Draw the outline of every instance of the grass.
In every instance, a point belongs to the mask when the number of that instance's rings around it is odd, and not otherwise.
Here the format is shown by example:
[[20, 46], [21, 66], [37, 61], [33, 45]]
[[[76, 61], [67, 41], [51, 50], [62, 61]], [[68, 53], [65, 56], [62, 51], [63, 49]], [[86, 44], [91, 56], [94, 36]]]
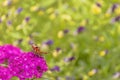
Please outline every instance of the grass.
[[[27, 51], [31, 51], [31, 46], [29, 45], [29, 41], [31, 40], [35, 42], [36, 44], [40, 45], [41, 49], [45, 50], [48, 54], [49, 55], [45, 55], [49, 69], [53, 68], [56, 65], [60, 67], [60, 71], [50, 71], [50, 70], [43, 75], [43, 77], [48, 78], [48, 79], [41, 78], [41, 80], [57, 80], [57, 78], [60, 78], [60, 80], [114, 80], [119, 80], [120, 78], [119, 77], [115, 78], [112, 78], [114, 74], [120, 71], [120, 64], [119, 60], [120, 54], [119, 55], [120, 49], [120, 43], [119, 39], [120, 33], [120, 25], [119, 20], [114, 22], [111, 22], [112, 19], [120, 15], [120, 5], [112, 12], [113, 11], [109, 12], [114, 4], [120, 4], [120, 0], [46, 0], [48, 1], [40, 0], [35, 0], [37, 1], [29, 0], [22, 1], [18, 0], [12, 0], [11, 4], [9, 5], [6, 4], [8, 0], [1, 0], [0, 3], [1, 7], [0, 8], [0, 18], [2, 21], [0, 24], [0, 44], [12, 44], [18, 46], [24, 50]], [[43, 43], [44, 42], [48, 40], [53, 40], [53, 44], [49, 46], [44, 46]], [[74, 55], [75, 59], [71, 61], [65, 62], [64, 59], [72, 57]], [[82, 32], [78, 33], [77, 32], [79, 26], [83, 26], [84, 30]], [[15, 13], [18, 8], [22, 8], [23, 10], [18, 14]], [[55, 53], [56, 48], [59, 48], [57, 47], [61, 48], [61, 52], [59, 52]], [[27, 23], [25, 20], [26, 17], [30, 17], [30, 19]], [[69, 32], [67, 34], [63, 33], [66, 28]], [[10, 24], [5, 24], [9, 21], [13, 22]], [[98, 71], [94, 73], [94, 69]], [[105, 50], [109, 51], [106, 54]], [[101, 57], [101, 54], [105, 54], [103, 55]], [[70, 78], [66, 79], [66, 77]], [[23, 40], [20, 42], [18, 41]]]

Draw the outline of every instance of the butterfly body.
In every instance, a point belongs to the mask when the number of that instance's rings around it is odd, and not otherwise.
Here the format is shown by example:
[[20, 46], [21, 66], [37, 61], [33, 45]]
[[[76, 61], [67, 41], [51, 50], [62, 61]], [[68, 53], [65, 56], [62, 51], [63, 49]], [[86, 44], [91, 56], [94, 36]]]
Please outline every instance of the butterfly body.
[[38, 45], [32, 44], [32, 48], [35, 54], [40, 55], [38, 56], [42, 56], [42, 54], [48, 54], [46, 52], [42, 52], [40, 49], [40, 47], [36, 46]]

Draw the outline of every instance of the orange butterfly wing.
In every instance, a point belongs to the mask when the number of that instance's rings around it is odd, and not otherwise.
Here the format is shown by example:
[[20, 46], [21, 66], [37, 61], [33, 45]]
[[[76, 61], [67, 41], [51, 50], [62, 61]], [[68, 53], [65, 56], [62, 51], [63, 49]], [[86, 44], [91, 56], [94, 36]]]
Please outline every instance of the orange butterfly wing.
[[41, 56], [43, 54], [48, 54], [45, 52], [41, 52], [39, 47], [34, 44], [32, 44], [32, 47], [35, 53]]

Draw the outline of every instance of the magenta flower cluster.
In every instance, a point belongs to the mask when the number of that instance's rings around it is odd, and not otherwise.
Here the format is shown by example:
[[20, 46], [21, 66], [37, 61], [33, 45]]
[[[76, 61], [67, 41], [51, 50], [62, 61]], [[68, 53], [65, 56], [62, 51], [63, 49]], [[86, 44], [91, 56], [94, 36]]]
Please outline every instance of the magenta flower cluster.
[[19, 78], [21, 80], [23, 80], [35, 78], [41, 78], [44, 72], [46, 72], [48, 69], [46, 62], [44, 58], [34, 54], [33, 52], [25, 52], [14, 46], [10, 45], [7, 44], [7, 45], [0, 46], [0, 80], [11, 80], [11, 78], [15, 76]]

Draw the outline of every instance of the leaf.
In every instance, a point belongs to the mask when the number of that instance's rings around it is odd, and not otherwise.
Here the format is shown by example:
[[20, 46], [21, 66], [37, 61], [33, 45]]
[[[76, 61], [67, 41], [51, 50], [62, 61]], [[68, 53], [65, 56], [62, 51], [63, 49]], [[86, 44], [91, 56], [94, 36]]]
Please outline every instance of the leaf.
[[42, 0], [41, 3], [41, 5], [45, 6], [49, 6], [53, 4], [55, 1], [56, 0], [46, 0], [48, 1]]
[[12, 77], [11, 80], [21, 80], [17, 77]]

